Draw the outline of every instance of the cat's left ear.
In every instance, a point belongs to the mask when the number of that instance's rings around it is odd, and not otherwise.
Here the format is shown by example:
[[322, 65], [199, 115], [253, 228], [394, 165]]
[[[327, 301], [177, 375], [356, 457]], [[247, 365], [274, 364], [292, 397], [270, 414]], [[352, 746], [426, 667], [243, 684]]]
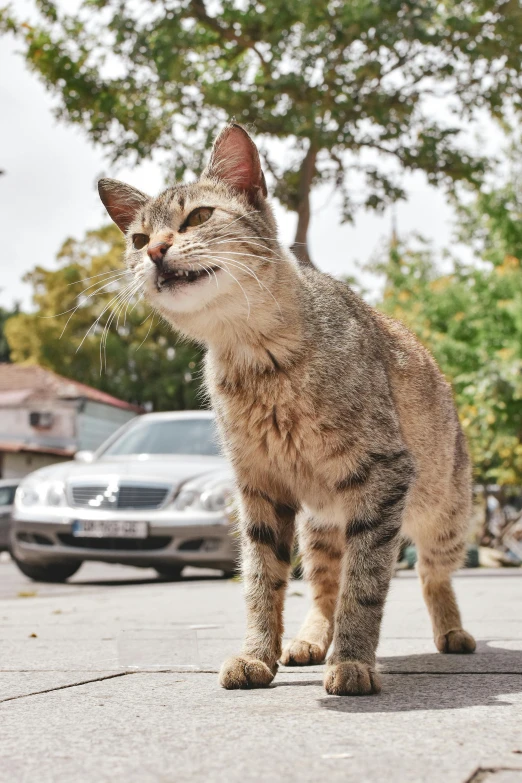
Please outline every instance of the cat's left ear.
[[110, 216], [124, 234], [128, 227], [132, 222], [140, 208], [151, 198], [137, 189], [122, 182], [113, 179], [105, 178], [98, 181], [98, 189], [101, 200]]
[[266, 181], [262, 170], [258, 151], [256, 146], [247, 132], [240, 124], [232, 123], [223, 129], [215, 141], [212, 151], [210, 161], [203, 176], [209, 176], [223, 181], [233, 189], [245, 194], [251, 203], [256, 204], [260, 196], [267, 197]]

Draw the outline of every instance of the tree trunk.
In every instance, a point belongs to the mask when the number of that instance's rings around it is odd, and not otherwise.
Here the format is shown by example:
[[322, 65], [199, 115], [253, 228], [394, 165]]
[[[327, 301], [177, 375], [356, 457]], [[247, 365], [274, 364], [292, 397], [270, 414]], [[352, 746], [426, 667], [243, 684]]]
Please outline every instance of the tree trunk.
[[297, 212], [298, 218], [296, 232], [294, 242], [291, 249], [301, 263], [314, 266], [309, 254], [307, 239], [308, 229], [310, 221], [310, 196], [311, 186], [314, 174], [318, 149], [311, 141], [309, 147], [301, 166], [298, 196], [299, 200]]

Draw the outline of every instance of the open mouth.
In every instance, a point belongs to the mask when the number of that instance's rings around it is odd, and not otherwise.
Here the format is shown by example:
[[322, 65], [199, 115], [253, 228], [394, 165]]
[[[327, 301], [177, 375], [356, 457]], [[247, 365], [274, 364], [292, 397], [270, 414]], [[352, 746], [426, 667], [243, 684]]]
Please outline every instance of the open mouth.
[[156, 282], [158, 290], [169, 288], [178, 287], [182, 285], [192, 284], [204, 278], [207, 278], [219, 271], [219, 267], [209, 267], [208, 269], [192, 270], [178, 268], [157, 273]]

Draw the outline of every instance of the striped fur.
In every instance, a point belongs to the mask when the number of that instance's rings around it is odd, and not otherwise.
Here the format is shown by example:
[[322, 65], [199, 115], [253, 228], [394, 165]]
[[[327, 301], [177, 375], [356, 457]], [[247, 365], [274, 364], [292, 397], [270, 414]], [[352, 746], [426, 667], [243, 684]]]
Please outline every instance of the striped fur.
[[[331, 694], [371, 694], [381, 689], [374, 662], [384, 604], [402, 534], [416, 541], [419, 553], [419, 573], [438, 649], [444, 652], [472, 652], [475, 641], [463, 630], [449, 576], [462, 561], [471, 500], [471, 472], [467, 450], [449, 388], [430, 355], [403, 326], [370, 309], [347, 285], [309, 266], [303, 267], [280, 245], [255, 146], [243, 130], [231, 125], [217, 141], [209, 168], [197, 184], [175, 186], [138, 209], [128, 229], [128, 265], [143, 272], [146, 259], [129, 242], [133, 231], [172, 243], [163, 264], [204, 264], [218, 246], [231, 265], [233, 280], [221, 273], [181, 292], [157, 286], [157, 270], [149, 263], [147, 294], [154, 307], [181, 332], [207, 346], [206, 380], [226, 451], [234, 467], [240, 494], [243, 567], [248, 620], [244, 651], [224, 663], [220, 677], [225, 688], [265, 687], [273, 680], [279, 660], [288, 666], [322, 662], [333, 642], [324, 682]], [[281, 652], [283, 606], [296, 527], [299, 531], [305, 573], [311, 584], [313, 605], [297, 637]], [[179, 232], [191, 210], [203, 206], [212, 208], [212, 217], [200, 227]], [[117, 186], [110, 184], [111, 209], [118, 215]], [[121, 196], [129, 204], [127, 186]]]

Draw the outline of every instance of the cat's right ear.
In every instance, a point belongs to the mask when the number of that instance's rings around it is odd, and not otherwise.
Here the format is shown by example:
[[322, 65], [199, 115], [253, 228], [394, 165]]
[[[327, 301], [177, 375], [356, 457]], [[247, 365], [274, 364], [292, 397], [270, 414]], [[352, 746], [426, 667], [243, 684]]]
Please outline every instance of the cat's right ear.
[[143, 205], [150, 200], [149, 196], [138, 190], [122, 182], [112, 179], [104, 178], [98, 181], [98, 191], [102, 202], [111, 218], [124, 234], [136, 215], [136, 214]]
[[256, 146], [247, 131], [240, 125], [232, 122], [221, 131], [214, 143], [209, 163], [202, 176], [209, 176], [221, 180], [233, 189], [245, 195], [252, 204], [256, 204], [259, 196], [266, 197], [267, 193], [266, 181], [261, 166], [259, 154]]

